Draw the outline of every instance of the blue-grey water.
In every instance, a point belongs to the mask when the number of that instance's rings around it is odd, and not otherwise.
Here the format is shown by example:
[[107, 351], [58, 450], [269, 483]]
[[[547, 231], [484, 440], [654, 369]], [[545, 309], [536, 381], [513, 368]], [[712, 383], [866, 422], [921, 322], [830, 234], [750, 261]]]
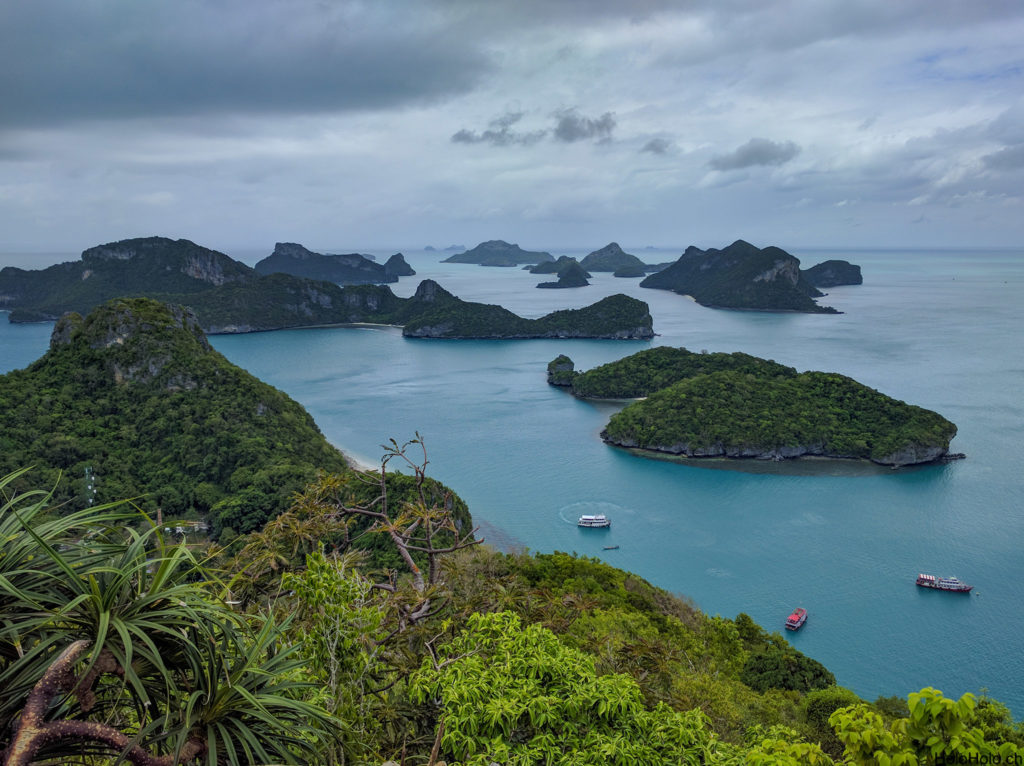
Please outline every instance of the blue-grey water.
[[[360, 462], [375, 463], [386, 440], [425, 436], [432, 474], [460, 492], [492, 541], [539, 551], [566, 550], [603, 558], [726, 617], [745, 611], [770, 630], [778, 629], [793, 606], [808, 608], [808, 624], [787, 639], [834, 671], [840, 683], [869, 699], [936, 686], [950, 696], [985, 689], [1024, 716], [1024, 604], [1024, 470], [1021, 466], [1024, 437], [1024, 252], [797, 251], [805, 266], [838, 256], [862, 265], [865, 285], [832, 289], [823, 302], [846, 312], [838, 316], [715, 311], [668, 292], [640, 289], [635, 281], [598, 273], [588, 289], [534, 290], [540, 278], [523, 271], [441, 263], [442, 253], [405, 253], [419, 276], [403, 279], [394, 291], [410, 295], [421, 277], [432, 277], [463, 299], [499, 303], [527, 317], [591, 303], [604, 295], [623, 291], [649, 302], [659, 337], [651, 342], [591, 341], [406, 341], [394, 327], [334, 328], [215, 337], [212, 342], [228, 358], [304, 403], [330, 440]], [[618, 404], [581, 402], [545, 383], [545, 364], [561, 352], [586, 369], [659, 343], [716, 351], [743, 351], [798, 367], [841, 372], [897, 398], [939, 411], [960, 427], [952, 448], [969, 456], [951, 464], [897, 471], [823, 461], [793, 464], [682, 464], [644, 459], [604, 445], [597, 435]], [[24, 366], [44, 352], [50, 326], [0, 324], [0, 371]], [[933, 592], [913, 586], [918, 572], [958, 576], [976, 586], [972, 596]], [[574, 521], [584, 512], [606, 512], [614, 522], [609, 531], [577, 529]], [[649, 261], [675, 259], [679, 252], [640, 252]]]

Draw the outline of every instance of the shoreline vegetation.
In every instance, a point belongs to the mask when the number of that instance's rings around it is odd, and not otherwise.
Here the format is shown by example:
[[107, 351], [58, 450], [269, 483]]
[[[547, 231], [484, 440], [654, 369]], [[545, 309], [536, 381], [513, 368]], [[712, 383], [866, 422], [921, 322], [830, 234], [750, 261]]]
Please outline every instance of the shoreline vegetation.
[[[81, 759], [81, 755], [181, 766], [203, 759], [234, 766], [258, 762], [379, 764], [397, 759], [427, 763], [628, 763], [761, 764], [912, 763], [931, 758], [1020, 758], [1024, 732], [1000, 702], [967, 694], [955, 701], [930, 688], [909, 695], [866, 701], [839, 685], [831, 671], [746, 615], [712, 616], [636, 575], [593, 558], [564, 553], [502, 553], [479, 544], [469, 510], [453, 491], [426, 476], [427, 452], [421, 437], [387, 446], [377, 468], [359, 473], [327, 442], [299, 404], [235, 367], [211, 348], [193, 312], [147, 299], [119, 299], [84, 316], [67, 315], [54, 326], [50, 352], [29, 367], [0, 377], [6, 460], [47, 466], [31, 472], [1, 469], [0, 560], [0, 705], [0, 760], [11, 766]], [[99, 495], [83, 480], [59, 510], [44, 471], [66, 468], [69, 477], [103, 457]], [[666, 370], [648, 354], [642, 377], [593, 376], [595, 384], [639, 391], [659, 384]], [[214, 517], [211, 534], [173, 541], [171, 529], [227, 510], [246, 527], [232, 530]], [[261, 506], [263, 489], [280, 489], [286, 459], [297, 466], [298, 489]], [[732, 372], [772, 364], [756, 357], [719, 355]], [[551, 372], [583, 381], [564, 356]], [[199, 508], [222, 490], [225, 504]], [[229, 486], [218, 491], [214, 474], [230, 477]], [[709, 363], [686, 354], [683, 366]], [[247, 462], [219, 466], [220, 457]], [[141, 476], [158, 484], [131, 484]]]
[[693, 458], [732, 458], [783, 461], [808, 456], [855, 460], [865, 459], [884, 466], [901, 467], [964, 457], [948, 451], [957, 426], [934, 412], [898, 401], [842, 375], [819, 372], [800, 373], [790, 367], [741, 353], [695, 353], [682, 348], [655, 347], [586, 372], [577, 372], [571, 359], [562, 354], [548, 364], [548, 383], [564, 387], [580, 398], [637, 399], [611, 417], [600, 437], [608, 444], [645, 453], [662, 453]]

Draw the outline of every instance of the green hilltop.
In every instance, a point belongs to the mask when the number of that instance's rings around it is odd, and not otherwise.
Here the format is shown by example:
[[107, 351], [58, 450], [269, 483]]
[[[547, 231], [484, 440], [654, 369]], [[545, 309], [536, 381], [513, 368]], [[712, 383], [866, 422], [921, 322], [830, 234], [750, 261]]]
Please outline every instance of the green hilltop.
[[[213, 536], [223, 538], [254, 531], [289, 506], [293, 495], [323, 472], [344, 473], [349, 470], [343, 455], [328, 443], [304, 408], [285, 394], [234, 365], [211, 347], [191, 310], [140, 298], [110, 301], [86, 316], [67, 314], [55, 325], [49, 351], [27, 368], [0, 376], [0, 476], [25, 466], [35, 466], [31, 480], [54, 487], [54, 499], [72, 504], [101, 503], [134, 497], [151, 512], [160, 507], [165, 516], [209, 521]], [[457, 499], [461, 521], [470, 522], [463, 502]]]
[[[289, 397], [227, 361], [209, 345], [192, 311], [146, 299], [123, 299], [110, 302], [84, 317], [69, 313], [56, 324], [48, 353], [27, 368], [0, 376], [0, 474], [35, 464], [34, 479], [55, 486], [57, 500], [106, 502], [126, 498], [145, 498], [145, 505], [175, 517], [191, 512], [210, 518], [216, 531], [228, 526], [241, 533], [255, 530], [289, 503], [290, 496], [314, 478], [318, 470], [347, 471], [344, 456], [328, 443], [306, 411]], [[87, 484], [94, 480], [94, 496]]]

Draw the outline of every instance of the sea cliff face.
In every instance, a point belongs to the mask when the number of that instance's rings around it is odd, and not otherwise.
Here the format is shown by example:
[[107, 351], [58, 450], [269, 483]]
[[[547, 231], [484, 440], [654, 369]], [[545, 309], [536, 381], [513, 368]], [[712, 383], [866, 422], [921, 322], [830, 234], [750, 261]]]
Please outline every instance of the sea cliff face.
[[[632, 438], [610, 437], [605, 429], [600, 436], [605, 443], [619, 447], [693, 458], [727, 458], [782, 461], [804, 457], [822, 457], [836, 459], [864, 459], [864, 455], [844, 454], [830, 450], [825, 444], [821, 443], [766, 447], [766, 446], [725, 444], [718, 442], [708, 445], [693, 445], [686, 443], [662, 444], [646, 444]], [[938, 462], [949, 455], [948, 447], [917, 445], [909, 445], [895, 453], [866, 459], [877, 464], [896, 468], [900, 467]]]

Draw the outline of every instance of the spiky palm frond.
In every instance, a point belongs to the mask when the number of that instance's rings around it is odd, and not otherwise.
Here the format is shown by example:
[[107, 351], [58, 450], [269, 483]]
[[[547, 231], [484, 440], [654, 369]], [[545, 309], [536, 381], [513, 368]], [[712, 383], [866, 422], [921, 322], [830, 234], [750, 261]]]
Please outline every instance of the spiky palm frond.
[[[151, 523], [138, 530], [128, 524], [146, 520], [128, 507], [107, 506], [61, 517], [49, 516], [48, 493], [31, 493], [8, 499], [0, 509], [0, 720], [15, 722], [13, 730], [0, 732], [0, 746], [27, 743], [41, 757], [61, 759], [92, 753], [121, 756], [133, 762], [162, 753], [161, 763], [190, 762], [198, 756], [211, 766], [277, 762], [309, 762], [315, 739], [331, 730], [333, 718], [302, 700], [295, 649], [284, 642], [282, 628], [268, 619], [238, 615], [211, 595], [223, 589], [183, 545], [167, 546]], [[31, 706], [33, 719], [50, 733], [39, 737], [18, 725]], [[0, 491], [13, 478], [0, 479]]]

